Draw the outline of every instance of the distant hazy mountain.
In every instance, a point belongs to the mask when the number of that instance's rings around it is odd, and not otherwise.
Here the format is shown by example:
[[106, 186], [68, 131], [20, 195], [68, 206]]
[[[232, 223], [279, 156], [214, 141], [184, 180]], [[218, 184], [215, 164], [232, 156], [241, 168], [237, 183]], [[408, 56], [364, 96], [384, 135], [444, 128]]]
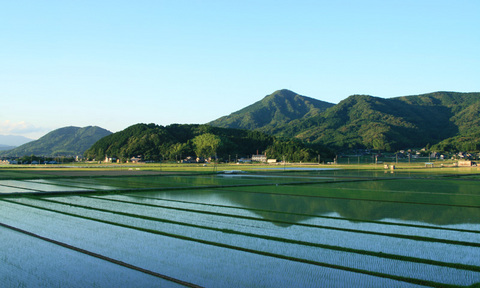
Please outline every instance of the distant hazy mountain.
[[280, 127], [289, 123], [294, 120], [304, 119], [318, 115], [322, 112], [335, 105], [334, 104], [303, 96], [286, 89], [276, 91], [257, 102], [227, 116], [222, 117], [207, 124], [218, 127], [256, 130], [272, 134]]
[[14, 149], [0, 152], [0, 155], [5, 156], [43, 155], [46, 156], [57, 156], [61, 155], [70, 156], [81, 155], [97, 141], [106, 136], [111, 134], [111, 132], [102, 128], [94, 126], [90, 126], [82, 128], [70, 126], [58, 129], [51, 132], [37, 140], [29, 142]]
[[[443, 147], [451, 147], [455, 141], [463, 141], [462, 147], [473, 147], [475, 141], [479, 139], [480, 127], [480, 93], [437, 92], [420, 95], [399, 97], [386, 99], [367, 95], [353, 95], [335, 105], [327, 103], [327, 109], [320, 108], [308, 110], [309, 105], [292, 105], [296, 99], [309, 99], [309, 103], [313, 103], [312, 99], [301, 96], [297, 97], [295, 93], [287, 90], [282, 90], [276, 92], [260, 101], [241, 110], [211, 122], [209, 124], [225, 127], [236, 128], [240, 126], [247, 129], [263, 131], [276, 136], [295, 137], [307, 142], [323, 144], [333, 148], [340, 149], [367, 148], [391, 151], [406, 148], [421, 147], [442, 143]], [[441, 142], [447, 139], [451, 139], [446, 142]]]
[[0, 135], [0, 147], [5, 146], [10, 147], [14, 148], [13, 147], [22, 145], [31, 141], [33, 141], [34, 140], [23, 136], [9, 135]]
[[5, 145], [0, 144], [0, 151], [6, 150], [10, 150], [15, 148], [15, 146], [11, 146]]

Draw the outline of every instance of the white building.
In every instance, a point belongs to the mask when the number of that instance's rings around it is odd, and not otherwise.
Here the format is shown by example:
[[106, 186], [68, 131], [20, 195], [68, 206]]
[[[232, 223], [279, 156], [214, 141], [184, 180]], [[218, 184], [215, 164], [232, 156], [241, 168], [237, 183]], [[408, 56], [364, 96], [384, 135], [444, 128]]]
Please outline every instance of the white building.
[[260, 155], [252, 155], [252, 161], [263, 162], [267, 162], [267, 157], [266, 155], [262, 155], [258, 154]]

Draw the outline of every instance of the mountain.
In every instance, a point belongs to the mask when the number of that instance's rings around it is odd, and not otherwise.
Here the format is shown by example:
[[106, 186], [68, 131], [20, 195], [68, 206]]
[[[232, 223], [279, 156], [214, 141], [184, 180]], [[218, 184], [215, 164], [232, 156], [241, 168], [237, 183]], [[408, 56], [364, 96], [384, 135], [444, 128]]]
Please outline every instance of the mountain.
[[10, 150], [15, 148], [15, 146], [11, 146], [5, 145], [0, 144], [0, 151], [6, 150]]
[[1, 152], [0, 155], [5, 156], [20, 156], [31, 155], [58, 156], [70, 156], [81, 155], [98, 140], [106, 136], [111, 134], [111, 132], [102, 128], [94, 126], [82, 127], [84, 128], [70, 126], [55, 130], [49, 133], [37, 140], [29, 142], [11, 150]]
[[330, 158], [334, 156], [330, 150], [322, 146], [305, 144], [298, 140], [284, 141], [258, 131], [239, 129], [231, 129], [195, 124], [173, 124], [166, 127], [154, 124], [145, 124], [141, 123], [129, 127], [121, 131], [112, 134], [101, 139], [88, 149], [84, 154], [86, 158], [91, 159], [103, 160], [106, 156], [120, 159], [124, 161], [141, 155], [144, 160], [150, 161], [169, 160], [176, 161], [191, 156], [206, 157], [217, 156], [226, 160], [231, 160], [240, 157], [250, 156], [257, 153], [267, 153], [267, 157], [281, 159], [285, 154], [290, 158], [286, 160], [307, 161], [316, 160], [319, 154], [323, 158]]
[[14, 146], [13, 149], [16, 146], [18, 146], [22, 145], [31, 141], [33, 141], [34, 140], [23, 136], [9, 135], [0, 135], [0, 146], [7, 146], [9, 147]]
[[207, 124], [218, 127], [256, 130], [267, 133], [273, 134], [278, 128], [288, 124], [293, 120], [306, 119], [317, 115], [334, 105], [334, 104], [303, 96], [289, 90], [283, 89], [266, 96], [261, 100], [236, 112], [213, 121]]
[[[420, 147], [437, 144], [447, 139], [469, 135], [480, 132], [480, 93], [438, 92], [419, 95], [390, 98], [386, 99], [367, 95], [352, 95], [339, 103], [317, 113], [307, 113], [303, 116], [292, 120], [282, 122], [275, 120], [276, 111], [282, 115], [284, 111], [273, 104], [267, 114], [263, 113], [265, 119], [255, 122], [255, 118], [249, 116], [249, 111], [254, 107], [259, 107], [261, 102], [269, 97], [276, 98], [277, 91], [265, 99], [230, 115], [211, 122], [213, 124], [223, 123], [225, 127], [234, 127], [239, 124], [235, 122], [216, 122], [222, 119], [233, 119], [232, 115], [239, 119], [249, 119], [248, 129], [256, 129], [267, 132], [274, 136], [294, 137], [309, 143], [317, 143], [339, 150], [365, 148], [392, 151], [407, 148]], [[479, 138], [474, 135], [469, 138], [461, 138], [464, 142], [462, 147], [474, 147], [469, 143]], [[444, 147], [449, 147], [450, 143], [444, 143]], [[290, 113], [296, 116], [303, 113]], [[272, 125], [263, 123], [277, 123]]]
[[436, 92], [422, 95], [406, 96], [387, 99], [365, 95], [357, 95], [351, 96], [320, 115], [308, 119], [297, 125], [289, 127], [286, 135], [291, 135], [306, 141], [322, 144], [339, 149], [360, 148], [367, 148], [391, 151], [412, 147], [424, 147], [429, 144], [436, 144], [448, 138], [480, 131], [479, 121], [480, 101], [480, 93]]

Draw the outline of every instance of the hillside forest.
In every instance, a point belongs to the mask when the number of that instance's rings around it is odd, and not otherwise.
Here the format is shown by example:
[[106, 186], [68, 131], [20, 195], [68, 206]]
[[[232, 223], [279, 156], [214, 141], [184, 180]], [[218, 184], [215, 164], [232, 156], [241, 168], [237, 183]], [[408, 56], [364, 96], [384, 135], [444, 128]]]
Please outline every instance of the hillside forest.
[[253, 154], [267, 154], [268, 158], [281, 159], [298, 162], [307, 162], [316, 161], [317, 157], [328, 158], [334, 158], [333, 151], [319, 144], [308, 144], [296, 139], [283, 140], [273, 136], [257, 131], [214, 127], [209, 125], [199, 125], [175, 124], [167, 126], [162, 126], [154, 124], [136, 124], [121, 131], [102, 138], [83, 154], [88, 159], [102, 160], [106, 157], [116, 158], [125, 161], [133, 157], [141, 156], [144, 161], [179, 160], [191, 156], [202, 158], [216, 158], [223, 161], [231, 161], [243, 157], [249, 157]]

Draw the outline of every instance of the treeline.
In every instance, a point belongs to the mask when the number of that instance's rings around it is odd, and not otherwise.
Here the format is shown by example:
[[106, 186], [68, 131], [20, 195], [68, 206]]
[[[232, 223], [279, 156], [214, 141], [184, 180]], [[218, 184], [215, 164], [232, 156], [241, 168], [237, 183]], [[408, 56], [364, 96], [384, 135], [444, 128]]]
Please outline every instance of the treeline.
[[207, 125], [197, 125], [175, 124], [167, 126], [162, 126], [154, 124], [136, 124], [121, 131], [102, 138], [83, 154], [88, 159], [102, 160], [106, 157], [113, 157], [124, 161], [141, 155], [144, 161], [173, 161], [183, 159], [188, 156], [205, 158], [216, 157], [224, 161], [244, 157], [249, 157], [253, 154], [260, 153], [267, 153], [267, 157], [282, 160], [284, 156], [287, 161], [306, 162], [317, 161], [319, 154], [322, 159], [332, 159], [334, 155], [332, 151], [320, 145], [309, 145], [297, 140], [291, 140], [287, 141], [256, 131], [214, 127]]
[[480, 152], [480, 132], [476, 133], [472, 133], [472, 134], [453, 137], [440, 142], [440, 143], [433, 145], [430, 149], [431, 151], [444, 152]]
[[56, 163], [54, 164], [60, 163], [58, 164], [67, 163], [72, 163], [76, 161], [77, 160], [73, 157], [65, 157], [61, 156], [53, 157], [47, 157], [32, 155], [28, 156], [26, 155], [16, 159], [19, 165], [20, 164], [43, 164], [48, 163], [46, 164], [51, 164]]

